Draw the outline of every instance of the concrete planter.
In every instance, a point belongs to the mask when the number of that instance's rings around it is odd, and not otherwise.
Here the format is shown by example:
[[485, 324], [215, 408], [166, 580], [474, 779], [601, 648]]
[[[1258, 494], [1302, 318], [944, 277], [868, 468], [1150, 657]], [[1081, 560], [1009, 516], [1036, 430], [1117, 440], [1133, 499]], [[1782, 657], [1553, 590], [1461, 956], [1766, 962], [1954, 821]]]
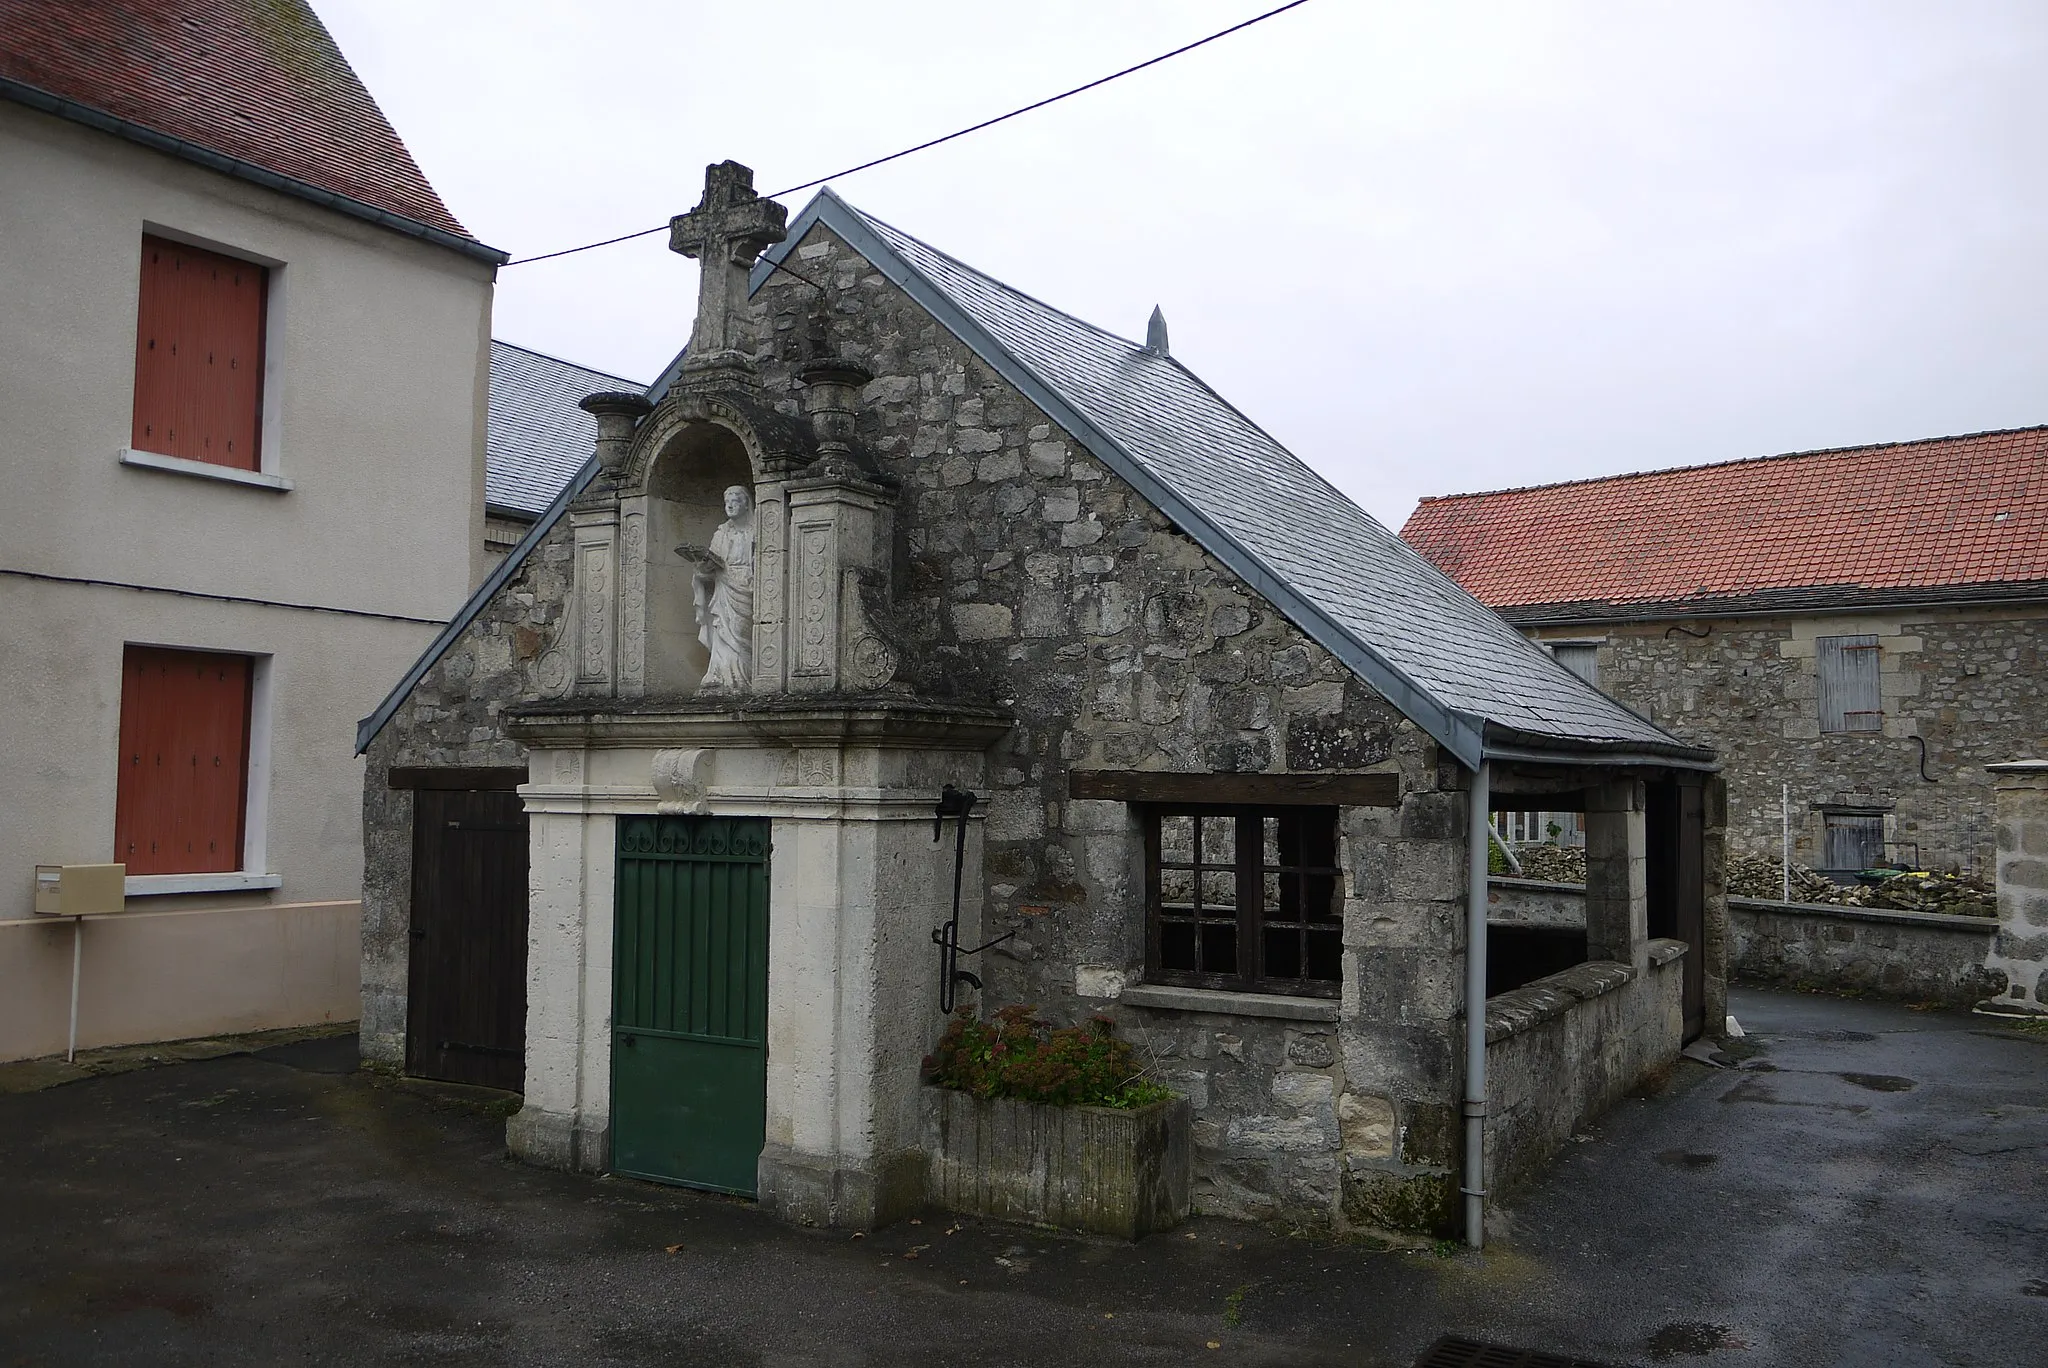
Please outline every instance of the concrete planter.
[[982, 1100], [956, 1090], [927, 1086], [923, 1090], [928, 1197], [937, 1206], [959, 1212], [1086, 1231], [1129, 1239], [1173, 1227], [1189, 1213], [1191, 1202], [1191, 1107], [1179, 1096], [1139, 1109], [1060, 1107], [1004, 1099]]

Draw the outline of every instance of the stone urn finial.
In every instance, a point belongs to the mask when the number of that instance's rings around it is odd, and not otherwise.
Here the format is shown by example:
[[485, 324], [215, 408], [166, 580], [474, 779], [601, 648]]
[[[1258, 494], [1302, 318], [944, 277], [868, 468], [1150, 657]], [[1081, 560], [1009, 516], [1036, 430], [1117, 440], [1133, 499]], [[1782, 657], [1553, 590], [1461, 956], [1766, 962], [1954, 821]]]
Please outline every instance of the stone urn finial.
[[625, 462], [635, 430], [639, 422], [653, 407], [640, 393], [607, 391], [589, 394], [578, 405], [597, 419], [596, 455], [601, 469], [608, 473], [616, 472]]
[[798, 373], [806, 388], [804, 400], [818, 448], [818, 457], [812, 468], [851, 471], [858, 468], [852, 441], [859, 409], [858, 394], [873, 376], [866, 368], [855, 362], [836, 358], [823, 358], [807, 363]]

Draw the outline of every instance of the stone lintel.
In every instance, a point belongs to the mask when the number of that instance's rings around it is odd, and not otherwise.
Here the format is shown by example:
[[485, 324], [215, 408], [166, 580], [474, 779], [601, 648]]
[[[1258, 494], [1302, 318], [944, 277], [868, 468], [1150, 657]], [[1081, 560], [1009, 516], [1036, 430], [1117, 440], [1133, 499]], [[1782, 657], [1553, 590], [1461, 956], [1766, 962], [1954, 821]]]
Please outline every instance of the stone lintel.
[[1336, 999], [1227, 991], [1160, 984], [1139, 984], [1127, 986], [1117, 1000], [1125, 1005], [1236, 1017], [1263, 1017], [1333, 1023], [1341, 1018], [1341, 1003]]

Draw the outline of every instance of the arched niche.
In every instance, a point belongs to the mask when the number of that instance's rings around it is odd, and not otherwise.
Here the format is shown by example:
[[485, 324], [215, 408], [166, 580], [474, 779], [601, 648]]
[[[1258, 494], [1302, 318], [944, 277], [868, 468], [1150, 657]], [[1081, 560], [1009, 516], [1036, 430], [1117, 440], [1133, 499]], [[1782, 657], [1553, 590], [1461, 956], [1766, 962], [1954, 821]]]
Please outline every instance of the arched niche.
[[650, 459], [640, 497], [626, 501], [624, 548], [627, 576], [626, 624], [622, 680], [630, 690], [637, 672], [642, 693], [658, 696], [693, 692], [700, 686], [709, 655], [700, 641], [694, 598], [695, 564], [677, 553], [678, 545], [708, 546], [715, 530], [725, 520], [724, 491], [735, 484], [754, 491], [754, 471], [745, 445], [735, 432], [715, 422], [701, 421], [681, 425]]

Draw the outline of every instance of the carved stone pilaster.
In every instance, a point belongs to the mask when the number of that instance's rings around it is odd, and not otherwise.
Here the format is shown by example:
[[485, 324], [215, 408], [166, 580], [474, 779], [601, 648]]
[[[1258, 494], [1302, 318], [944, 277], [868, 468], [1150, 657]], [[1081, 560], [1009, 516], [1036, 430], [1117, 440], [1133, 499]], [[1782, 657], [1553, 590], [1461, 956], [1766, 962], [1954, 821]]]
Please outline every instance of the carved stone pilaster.
[[788, 552], [788, 509], [782, 481], [763, 481], [756, 484], [756, 585], [753, 682], [756, 693], [779, 693], [786, 687], [787, 671], [786, 641]]
[[644, 495], [621, 500], [618, 570], [619, 593], [618, 620], [617, 693], [623, 697], [640, 697], [646, 692], [648, 611], [647, 557], [648, 515]]
[[[889, 490], [855, 477], [795, 480], [787, 485], [790, 537], [787, 688], [794, 692], [827, 692], [876, 686], [855, 683], [855, 673], [886, 679], [894, 673], [894, 658], [884, 661], [875, 651], [880, 642], [868, 625], [859, 600], [859, 580], [870, 575], [886, 585], [892, 522]], [[863, 670], [851, 669], [858, 643], [872, 638], [875, 644], [860, 648]]]
[[616, 630], [618, 611], [618, 514], [615, 508], [571, 513], [574, 548], [574, 615], [573, 644], [574, 692], [578, 694], [611, 694], [616, 686]]

